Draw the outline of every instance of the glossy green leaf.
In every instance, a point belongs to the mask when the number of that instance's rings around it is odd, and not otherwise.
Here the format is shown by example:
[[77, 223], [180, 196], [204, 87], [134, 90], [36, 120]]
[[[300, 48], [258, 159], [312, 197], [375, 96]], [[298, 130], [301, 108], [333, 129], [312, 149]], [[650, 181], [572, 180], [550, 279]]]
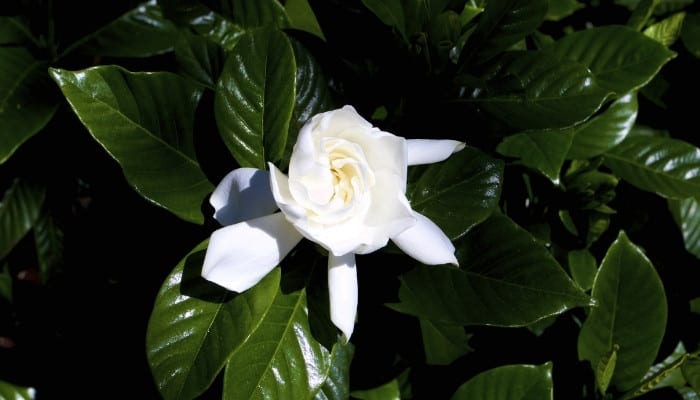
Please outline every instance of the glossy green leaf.
[[596, 306], [592, 308], [581, 329], [578, 341], [579, 359], [590, 361], [595, 366], [615, 345], [619, 346], [615, 371], [611, 380], [611, 385], [622, 391], [630, 389], [640, 382], [656, 357], [666, 328], [667, 306], [663, 285], [652, 264], [639, 248], [632, 243], [622, 231], [610, 247], [601, 264], [593, 286], [592, 295], [596, 302]]
[[613, 91], [620, 95], [636, 90], [650, 81], [665, 63], [675, 57], [675, 53], [660, 43], [631, 28], [625, 26], [609, 25], [583, 30], [564, 36], [545, 50], [561, 60], [571, 60], [584, 65], [591, 70], [598, 85], [603, 88]]
[[700, 149], [686, 142], [670, 138], [635, 136], [630, 135], [618, 145], [604, 154], [605, 164], [620, 178], [641, 189], [670, 198], [685, 198], [693, 196], [700, 196]]
[[183, 30], [176, 41], [174, 50], [175, 54], [181, 74], [206, 87], [214, 89], [220, 75], [225, 58], [225, 53], [222, 47], [212, 41], [207, 39], [202, 36], [196, 35]]
[[681, 31], [681, 40], [688, 51], [696, 57], [700, 58], [700, 13], [696, 13], [692, 14], [687, 14]]
[[291, 400], [312, 398], [321, 388], [332, 369], [331, 353], [327, 350], [312, 336], [309, 326], [306, 299], [306, 291], [302, 290], [284, 294], [280, 289], [273, 297], [272, 305], [241, 347], [229, 360], [226, 366], [224, 377], [223, 399], [237, 400], [244, 399], [287, 399]]
[[668, 199], [669, 208], [674, 219], [681, 232], [686, 250], [700, 259], [700, 202], [696, 199], [691, 197], [683, 199]]
[[591, 289], [593, 284], [594, 279], [597, 272], [597, 265], [595, 257], [586, 248], [581, 250], [576, 250], [570, 251], [567, 255], [568, 263], [570, 272], [573, 279], [582, 289], [587, 290]]
[[687, 383], [682, 373], [682, 369], [689, 357], [682, 342], [679, 342], [674, 351], [670, 355], [660, 362], [654, 365], [649, 369], [640, 383], [623, 397], [625, 399], [637, 397], [642, 395], [652, 390], [670, 386], [676, 388], [683, 388]]
[[619, 349], [619, 345], [614, 344], [608, 353], [607, 353], [601, 357], [594, 369], [596, 385], [600, 393], [606, 393], [613, 376], [617, 361], [617, 356]]
[[172, 50], [178, 35], [177, 28], [172, 22], [165, 18], [155, 0], [151, 0], [138, 6], [105, 26], [90, 36], [86, 36], [84, 41], [78, 48], [82, 53], [116, 57], [146, 57], [167, 52]]
[[0, 398], [10, 400], [32, 400], [36, 398], [36, 390], [31, 387], [27, 387], [16, 385], [6, 381], [0, 380]]
[[47, 207], [43, 207], [42, 211], [38, 217], [33, 227], [34, 239], [41, 282], [47, 283], [52, 274], [63, 264], [63, 231], [58, 227], [53, 218], [49, 213]]
[[41, 207], [45, 198], [45, 187], [22, 180], [16, 179], [4, 194], [0, 206], [0, 259], [3, 259], [26, 234], [31, 230], [37, 219], [41, 211]]
[[256, 329], [269, 312], [280, 282], [280, 269], [275, 269], [255, 286], [242, 294], [236, 295], [201, 278], [201, 267], [208, 242], [205, 241], [194, 248], [174, 269], [166, 279], [158, 294], [150, 317], [146, 338], [147, 355], [153, 376], [162, 396], [166, 399], [193, 399], [208, 388], [231, 356], [238, 354], [252, 331]]
[[651, 25], [643, 31], [645, 35], [657, 41], [665, 46], [671, 46], [680, 36], [683, 23], [686, 14], [683, 11], [672, 15], [659, 22]]
[[584, 66], [574, 61], [560, 60], [545, 52], [539, 51], [514, 53], [507, 57], [502, 57], [487, 78], [489, 83], [494, 87], [494, 91], [485, 93], [481, 97], [467, 101], [474, 102], [485, 110], [513, 127], [521, 129], [545, 129], [567, 127], [585, 120], [598, 110], [610, 93], [598, 86], [591, 72]]
[[0, 47], [0, 133], [0, 164], [4, 163], [20, 145], [37, 133], [50, 121], [58, 106], [58, 98], [52, 89], [52, 85], [46, 74], [47, 63], [35, 59], [26, 49], [18, 47]]
[[427, 363], [433, 365], [449, 365], [458, 358], [472, 351], [468, 343], [472, 335], [466, 333], [462, 326], [437, 324], [427, 319], [420, 318], [419, 320], [423, 342], [423, 345]]
[[633, 92], [621, 97], [616, 100], [602, 113], [571, 129], [573, 133], [573, 139], [567, 155], [567, 159], [582, 159], [591, 158], [599, 155], [619, 144], [627, 136], [634, 125], [638, 111], [638, 103], [636, 93]]
[[450, 400], [471, 400], [475, 399], [484, 400], [553, 400], [552, 363], [546, 363], [541, 365], [507, 365], [488, 370], [477, 375], [459, 387]]
[[196, 159], [193, 140], [194, 112], [202, 92], [201, 88], [171, 73], [132, 73], [115, 66], [99, 66], [76, 72], [51, 68], [50, 73], [63, 92], [74, 111], [93, 136], [121, 166], [128, 181], [142, 196], [187, 221], [201, 223], [204, 219], [200, 209], [203, 199], [212, 191], [213, 187], [201, 170]]
[[426, 216], [441, 227], [445, 234], [452, 239], [459, 238], [475, 225], [486, 219], [497, 206], [500, 196], [503, 177], [503, 162], [488, 156], [475, 148], [468, 146], [459, 152], [453, 155], [444, 162], [433, 164], [426, 168], [417, 168], [411, 175], [407, 195], [413, 209]]
[[295, 88], [296, 66], [293, 51], [290, 42], [282, 31], [271, 29], [258, 29], [244, 35], [228, 56], [216, 90], [215, 101], [215, 115], [220, 134], [231, 152], [241, 166], [265, 169], [267, 161], [276, 162], [280, 160], [284, 153], [290, 121], [295, 103]]
[[243, 0], [228, 0], [220, 2], [222, 5], [221, 10], [223, 15], [231, 20], [245, 29], [254, 29], [260, 27], [270, 27], [285, 28], [289, 27], [289, 22], [283, 5], [277, 0], [259, 0], [255, 1]]
[[287, 0], [284, 4], [286, 14], [291, 28], [301, 30], [312, 34], [320, 38], [326, 40], [313, 10], [309, 4], [308, 0]]
[[13, 295], [13, 279], [10, 273], [8, 264], [0, 264], [0, 298], [5, 300], [10, 303], [12, 303]]
[[652, 17], [654, 9], [658, 3], [659, 0], [641, 0], [637, 6], [634, 9], [628, 20], [626, 25], [638, 31], [645, 27], [650, 18]]
[[572, 132], [567, 132], [544, 130], [538, 131], [527, 131], [506, 137], [496, 148], [497, 152], [506, 156], [518, 158], [526, 166], [541, 172], [545, 176], [557, 185], [559, 182], [559, 174], [564, 162], [572, 140]]
[[526, 231], [502, 214], [495, 214], [475, 227], [456, 243], [457, 255], [461, 268], [445, 267], [418, 267], [401, 276], [399, 295], [400, 303], [390, 305], [393, 309], [439, 323], [461, 325], [525, 326], [545, 317], [562, 313], [571, 308], [590, 304], [590, 299], [567, 275], [545, 247]]
[[351, 394], [354, 398], [361, 400], [400, 400], [401, 396], [399, 383], [397, 379], [394, 379], [380, 386], [370, 389], [353, 391]]
[[344, 400], [349, 398], [350, 394], [349, 372], [350, 366], [354, 352], [354, 345], [350, 342], [346, 344], [338, 343], [333, 346], [331, 357], [331, 365], [327, 378], [314, 398], [314, 400]]
[[240, 37], [247, 31], [244, 28], [207, 7], [198, 1], [164, 0], [159, 0], [158, 4], [161, 8], [164, 16], [178, 25], [192, 30], [198, 34], [212, 41], [227, 50], [231, 50], [235, 45]]
[[494, 57], [518, 42], [534, 31], [541, 25], [548, 8], [548, 1], [544, 0], [491, 0], [486, 3], [484, 11], [481, 15], [475, 32], [469, 38], [464, 48], [462, 62], [467, 59], [473, 59], [475, 63], [482, 63]]
[[402, 36], [404, 40], [408, 40], [406, 29], [406, 24], [403, 6], [401, 0], [362, 0], [363, 4], [386, 25], [396, 29]]
[[586, 6], [578, 1], [580, 0], [550, 0], [546, 15], [545, 16], [545, 20], [554, 21], [558, 21], [569, 16], [573, 14], [578, 10]]

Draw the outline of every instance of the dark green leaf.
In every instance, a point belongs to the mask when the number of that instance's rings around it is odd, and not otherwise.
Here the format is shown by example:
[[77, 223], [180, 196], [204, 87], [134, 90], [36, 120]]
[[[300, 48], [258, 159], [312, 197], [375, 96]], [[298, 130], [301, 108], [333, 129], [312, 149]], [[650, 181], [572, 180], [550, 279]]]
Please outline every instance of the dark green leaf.
[[458, 358], [468, 353], [473, 350], [468, 343], [472, 335], [466, 333], [462, 326], [437, 324], [427, 319], [419, 318], [426, 360], [426, 363], [434, 365], [448, 365]]
[[265, 169], [267, 161], [275, 162], [280, 161], [284, 153], [290, 121], [295, 103], [295, 88], [296, 68], [294, 55], [290, 42], [282, 31], [271, 29], [258, 29], [243, 35], [228, 57], [216, 89], [215, 106], [216, 121], [223, 139], [231, 152], [241, 166]]
[[431, 165], [426, 168], [417, 168], [411, 176], [410, 184], [407, 190], [407, 196], [414, 210], [423, 214], [440, 226], [449, 238], [455, 239], [465, 234], [470, 228], [486, 219], [497, 206], [500, 197], [503, 174], [503, 162], [488, 156], [475, 148], [468, 146], [443, 162]]
[[594, 279], [597, 272], [597, 263], [595, 257], [586, 248], [581, 250], [576, 250], [570, 251], [567, 255], [568, 262], [570, 273], [575, 282], [584, 290], [588, 290], [592, 288]]
[[657, 23], [653, 24], [644, 30], [644, 34], [649, 37], [666, 46], [671, 46], [680, 36], [684, 19], [686, 15], [683, 11], [672, 15]]
[[200, 35], [216, 43], [227, 50], [231, 50], [235, 45], [240, 37], [245, 31], [240, 25], [236, 24], [197, 1], [167, 0], [159, 0], [158, 3], [165, 17], [173, 21], [180, 26], [191, 29]]
[[338, 343], [333, 346], [331, 357], [332, 359], [328, 377], [321, 387], [319, 391], [314, 398], [314, 400], [344, 400], [349, 398], [350, 394], [349, 372], [350, 366], [354, 352], [354, 347], [351, 342], [346, 344]]
[[547, 12], [545, 16], [545, 20], [558, 21], [571, 15], [578, 10], [586, 6], [577, 0], [550, 0]]
[[638, 384], [655, 359], [666, 328], [667, 308], [663, 285], [651, 263], [639, 248], [629, 241], [623, 231], [610, 247], [600, 266], [593, 286], [592, 295], [596, 302], [596, 306], [592, 308], [581, 329], [578, 342], [579, 359], [590, 361], [595, 366], [615, 345], [619, 346], [616, 365], [611, 384], [619, 390], [627, 390]]
[[558, 185], [560, 171], [572, 141], [572, 132], [567, 132], [544, 130], [539, 131], [527, 131], [506, 137], [497, 147], [497, 151], [501, 154], [511, 157], [519, 158], [523, 165], [539, 171], [553, 182]]
[[636, 93], [630, 93], [615, 100], [604, 112], [573, 128], [573, 139], [567, 155], [567, 159], [582, 159], [591, 158], [599, 155], [619, 144], [625, 138], [632, 128], [637, 117], [638, 105]]
[[362, 400], [400, 400], [401, 396], [399, 383], [397, 379], [394, 379], [380, 386], [370, 389], [353, 391], [351, 394], [354, 398]]
[[151, 0], [142, 4], [118, 18], [88, 37], [78, 48], [82, 53], [116, 57], [146, 57], [167, 52], [172, 50], [178, 35], [177, 27], [162, 15], [160, 8], [155, 0]]
[[549, 400], [553, 399], [552, 366], [550, 362], [539, 366], [535, 365], [508, 365], [488, 370], [477, 375], [459, 387], [450, 399], [455, 400]]
[[579, 31], [565, 36], [546, 49], [561, 60], [571, 60], [587, 66], [592, 72], [598, 85], [605, 89], [615, 91], [619, 96], [637, 89], [649, 82], [666, 62], [675, 57], [675, 53], [656, 41], [631, 28], [624, 26], [609, 25]]
[[640, 31], [647, 23], [651, 17], [653, 13], [655, 7], [658, 3], [658, 0], [641, 0], [638, 4], [634, 9], [631, 15], [628, 20], [626, 25], [635, 30]]
[[642, 189], [651, 192], [670, 198], [685, 198], [693, 196], [700, 196], [700, 149], [688, 143], [671, 138], [635, 136], [630, 135], [618, 145], [604, 154], [605, 163], [617, 176]]
[[462, 268], [442, 267], [418, 267], [401, 276], [401, 286], [399, 290], [400, 303], [390, 305], [396, 310], [440, 323], [462, 325], [472, 325], [525, 326], [547, 316], [559, 314], [573, 307], [588, 305], [590, 300], [567, 275], [549, 252], [527, 232], [504, 215], [496, 214], [475, 227], [456, 243], [458, 259]]
[[146, 338], [147, 355], [153, 376], [162, 396], [166, 399], [193, 399], [206, 390], [231, 356], [238, 354], [251, 333], [269, 312], [280, 282], [280, 271], [276, 268], [255, 286], [242, 294], [236, 295], [203, 279], [200, 274], [204, 255], [208, 242], [205, 241], [194, 248], [174, 269], [166, 279], [157, 296], [149, 322]]
[[487, 79], [495, 90], [485, 93], [480, 97], [469, 101], [481, 106], [487, 111], [513, 127], [521, 129], [545, 129], [567, 127], [585, 120], [598, 110], [608, 96], [610, 92], [599, 87], [591, 72], [585, 66], [573, 61], [560, 60], [543, 51], [513, 53], [506, 57], [502, 57]]
[[669, 208], [673, 217], [681, 232], [686, 250], [700, 259], [700, 203], [693, 197], [679, 200], [668, 199]]
[[285, 28], [289, 26], [289, 22], [284, 8], [278, 0], [259, 0], [255, 1], [243, 0], [228, 0], [221, 2], [222, 6], [222, 14], [230, 19], [235, 23], [246, 29], [253, 29], [266, 26], [270, 27]]
[[672, 354], [660, 362], [652, 366], [646, 374], [642, 382], [635, 387], [632, 391], [625, 396], [625, 398], [632, 398], [643, 394], [652, 390], [670, 386], [676, 388], [680, 388], [686, 386], [686, 380], [683, 375], [682, 369], [688, 359], [688, 355], [682, 342], [679, 342]]
[[41, 207], [44, 201], [45, 195], [45, 187], [25, 181], [17, 179], [5, 193], [0, 204], [0, 260], [4, 258], [14, 247], [32, 228], [36, 221], [41, 211]]
[[42, 129], [50, 121], [58, 106], [58, 99], [46, 74], [47, 63], [36, 60], [26, 49], [16, 47], [0, 47], [0, 133], [0, 164], [4, 163], [14, 152], [19, 146]]
[[28, 41], [34, 40], [32, 36], [26, 20], [20, 16], [0, 16], [0, 45], [14, 45], [23, 44]]
[[486, 3], [485, 10], [481, 15], [476, 30], [467, 42], [464, 48], [462, 62], [469, 58], [474, 57], [474, 63], [482, 63], [492, 58], [510, 47], [538, 28], [543, 20], [548, 8], [548, 1], [544, 0], [491, 0]]
[[10, 400], [32, 400], [36, 398], [36, 390], [31, 387], [25, 387], [17, 385], [4, 381], [0, 380], [0, 398]]
[[301, 30], [312, 34], [320, 38], [325, 40], [325, 38], [314, 13], [307, 0], [287, 0], [284, 4], [286, 14], [289, 21], [290, 28]]
[[195, 35], [183, 30], [177, 40], [174, 49], [180, 72], [185, 76], [200, 84], [209, 88], [214, 89], [218, 80], [225, 57], [225, 53], [222, 47], [218, 45], [214, 42], [201, 36]]
[[682, 372], [684, 377], [690, 386], [696, 391], [700, 391], [700, 358], [696, 355], [688, 357], [688, 358], [682, 367]]
[[13, 280], [11, 275], [7, 264], [0, 264], [0, 298], [4, 299], [8, 302], [12, 303], [13, 295]]
[[681, 32], [681, 40], [688, 51], [696, 57], [700, 58], [700, 13], [693, 14], [687, 14]]
[[396, 29], [402, 36], [404, 40], [408, 40], [406, 29], [406, 24], [403, 6], [401, 0], [362, 0], [362, 3], [386, 25]]
[[47, 283], [52, 274], [63, 264], [63, 231], [57, 226], [52, 217], [48, 212], [48, 208], [44, 207], [36, 222], [33, 227], [34, 239], [41, 282]]
[[188, 221], [201, 223], [204, 219], [200, 209], [202, 201], [211, 191], [213, 187], [201, 170], [195, 156], [193, 137], [194, 112], [202, 92], [201, 88], [171, 73], [132, 73], [115, 66], [100, 66], [76, 72], [58, 69], [50, 71], [77, 115], [93, 136], [121, 166], [128, 181], [142, 196]]

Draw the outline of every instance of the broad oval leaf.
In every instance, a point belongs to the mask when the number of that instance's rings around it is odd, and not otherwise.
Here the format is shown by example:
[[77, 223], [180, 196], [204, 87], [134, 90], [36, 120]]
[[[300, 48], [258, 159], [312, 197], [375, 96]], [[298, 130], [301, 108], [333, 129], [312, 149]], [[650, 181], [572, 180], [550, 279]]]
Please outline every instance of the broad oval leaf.
[[35, 59], [26, 49], [17, 47], [0, 47], [0, 112], [0, 164], [4, 163], [15, 151], [19, 146], [42, 129], [50, 121], [58, 106], [58, 99], [46, 73], [47, 63]]
[[526, 231], [502, 214], [495, 214], [475, 227], [456, 243], [458, 259], [463, 268], [441, 267], [418, 267], [401, 276], [399, 295], [400, 303], [390, 305], [393, 309], [440, 323], [462, 325], [525, 326], [548, 316], [559, 314], [571, 308], [590, 304], [590, 299], [567, 275], [548, 250]]
[[473, 350], [468, 343], [472, 335], [466, 333], [462, 326], [452, 325], [437, 324], [427, 319], [419, 318], [424, 350], [427, 363], [433, 365], [449, 365], [458, 358], [468, 353]]
[[287, 0], [284, 4], [285, 10], [289, 23], [290, 28], [296, 29], [310, 33], [324, 40], [325, 38], [314, 12], [309, 3], [308, 0]]
[[565, 131], [542, 130], [540, 131], [527, 131], [506, 137], [495, 149], [501, 154], [511, 157], [519, 158], [523, 165], [539, 171], [557, 185], [559, 182], [559, 175], [567, 153], [571, 144], [573, 133]]
[[228, 56], [223, 71], [217, 84], [215, 99], [215, 117], [221, 135], [228, 148], [241, 166], [265, 169], [267, 161], [275, 162], [280, 161], [284, 153], [290, 121], [295, 102], [296, 65], [290, 41], [282, 31], [267, 28], [255, 30], [244, 35]]
[[618, 145], [604, 154], [604, 163], [619, 177], [639, 188], [669, 198], [684, 198], [696, 196], [700, 196], [700, 149], [690, 144], [680, 140], [662, 137], [635, 136], [629, 136]]
[[642, 32], [647, 36], [666, 46], [670, 46], [680, 37], [683, 24], [686, 14], [685, 12], [679, 12], [668, 17], [659, 22], [651, 25]]
[[572, 60], [587, 66], [592, 72], [595, 77], [597, 84], [604, 88], [620, 94], [628, 93], [639, 88], [649, 82], [666, 62], [675, 57], [675, 53], [656, 41], [633, 29], [625, 26], [608, 25], [579, 31], [563, 37], [544, 50], [563, 60]]
[[214, 89], [218, 80], [225, 57], [224, 49], [216, 43], [201, 36], [193, 34], [183, 30], [180, 34], [175, 44], [174, 51], [178, 64], [180, 73], [196, 82], [209, 88]]
[[173, 49], [178, 33], [176, 26], [163, 16], [156, 0], [151, 0], [139, 5], [86, 38], [78, 50], [84, 53], [115, 57], [147, 57], [167, 52]]
[[166, 279], [158, 294], [150, 317], [146, 338], [147, 355], [153, 376], [162, 396], [166, 399], [189, 399], [198, 396], [208, 388], [229, 359], [241, 346], [269, 311], [280, 282], [280, 269], [275, 269], [251, 289], [241, 294], [236, 295], [203, 279], [200, 275], [204, 254], [209, 241], [205, 241], [194, 248], [174, 269]]
[[567, 259], [570, 273], [575, 282], [584, 290], [589, 290], [592, 288], [594, 279], [597, 272], [597, 263], [595, 258], [588, 249], [582, 249], [578, 250], [572, 250], [567, 255]]
[[552, 366], [551, 362], [540, 365], [507, 365], [488, 370], [477, 375], [459, 387], [450, 400], [549, 400], [553, 399]]
[[612, 148], [623, 141], [634, 125], [638, 111], [638, 103], [636, 93], [630, 93], [613, 101], [605, 111], [582, 124], [573, 128], [573, 139], [567, 155], [567, 159], [583, 159], [595, 157]]
[[696, 199], [692, 197], [680, 200], [672, 199], [668, 199], [669, 208], [674, 219], [681, 232], [686, 250], [700, 259], [700, 202]]
[[61, 89], [78, 117], [92, 135], [121, 166], [128, 181], [143, 197], [172, 212], [184, 220], [200, 223], [204, 220], [200, 207], [203, 200], [214, 188], [201, 170], [196, 159], [193, 140], [194, 111], [202, 92], [200, 87], [170, 73], [132, 73], [115, 66], [99, 66], [76, 72], [51, 68], [50, 73]]
[[445, 234], [452, 239], [459, 238], [475, 225], [486, 219], [497, 206], [500, 196], [503, 177], [503, 161], [492, 158], [473, 147], [468, 146], [443, 162], [430, 165], [426, 168], [415, 168], [410, 178], [411, 183], [407, 190], [407, 196], [414, 210], [426, 216], [441, 227]]
[[[487, 80], [494, 89], [477, 98], [463, 101], [474, 102], [486, 111], [512, 126], [521, 129], [546, 129], [568, 127], [585, 120], [598, 110], [611, 92], [598, 86], [592, 74], [585, 66], [573, 61], [562, 61], [542, 51], [510, 53], [508, 57], [502, 57], [489, 74]], [[510, 85], [504, 88], [506, 81]]]
[[610, 247], [601, 264], [593, 284], [592, 295], [596, 302], [596, 306], [592, 308], [581, 329], [578, 341], [578, 351], [580, 359], [589, 361], [594, 366], [617, 345], [619, 349], [611, 384], [619, 390], [627, 390], [638, 384], [653, 362], [657, 354], [666, 328], [667, 306], [663, 285], [652, 264], [639, 248], [632, 243], [622, 231]]
[[40, 214], [45, 196], [45, 187], [22, 180], [16, 179], [10, 187], [5, 193], [0, 204], [0, 260], [4, 258], [14, 247], [32, 228]]

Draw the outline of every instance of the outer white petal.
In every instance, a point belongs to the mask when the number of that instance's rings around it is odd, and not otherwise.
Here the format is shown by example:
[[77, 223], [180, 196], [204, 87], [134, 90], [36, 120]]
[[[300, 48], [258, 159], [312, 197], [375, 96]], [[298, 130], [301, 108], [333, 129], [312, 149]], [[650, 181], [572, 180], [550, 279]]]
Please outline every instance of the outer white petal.
[[224, 227], [215, 231], [211, 236], [203, 264], [202, 274], [204, 278], [230, 290], [240, 292], [247, 290], [258, 282], [277, 265], [302, 238], [293, 226], [287, 222], [282, 213], [277, 213]]
[[414, 212], [414, 215], [417, 221], [416, 224], [391, 238], [393, 242], [407, 254], [419, 261], [428, 265], [450, 264], [459, 265], [454, 253], [456, 249], [450, 240], [436, 224], [420, 213]]
[[452, 154], [461, 150], [465, 147], [465, 143], [454, 140], [440, 140], [418, 139], [407, 139], [408, 159], [408, 165], [428, 164], [442, 161], [446, 159]]
[[358, 300], [358, 291], [357, 274], [354, 253], [349, 253], [342, 256], [335, 256], [329, 253], [328, 264], [328, 280], [331, 321], [343, 332], [346, 343], [350, 338], [354, 329]]
[[210, 203], [215, 209], [214, 217], [221, 225], [229, 225], [270, 214], [276, 210], [277, 206], [271, 192], [269, 175], [267, 171], [251, 168], [238, 168], [225, 176], [210, 196]]

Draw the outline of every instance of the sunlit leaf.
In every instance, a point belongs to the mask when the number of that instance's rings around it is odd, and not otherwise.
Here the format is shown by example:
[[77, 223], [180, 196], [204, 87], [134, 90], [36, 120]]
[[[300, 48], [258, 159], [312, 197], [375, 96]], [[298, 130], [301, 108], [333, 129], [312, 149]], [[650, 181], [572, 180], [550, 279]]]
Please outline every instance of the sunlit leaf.
[[183, 31], [179, 36], [175, 44], [175, 54], [181, 74], [211, 89], [214, 89], [218, 80], [225, 57], [225, 53], [222, 47], [218, 45], [214, 42], [203, 37]]
[[617, 176], [641, 189], [670, 198], [685, 198], [695, 196], [700, 196], [700, 149], [686, 142], [672, 138], [635, 136], [630, 135], [619, 144], [604, 154], [605, 163]]
[[244, 35], [234, 49], [228, 56], [216, 90], [215, 105], [215, 115], [221, 136], [231, 152], [241, 166], [265, 169], [267, 161], [278, 162], [284, 154], [290, 121], [295, 103], [295, 88], [296, 66], [293, 51], [290, 42], [282, 31], [271, 29], [258, 29]]
[[399, 295], [400, 303], [389, 305], [395, 310], [439, 323], [461, 325], [472, 325], [525, 326], [548, 316], [559, 314], [573, 307], [588, 305], [590, 300], [568, 276], [548, 251], [535, 238], [504, 215], [496, 214], [475, 227], [456, 243], [458, 259], [462, 268], [442, 267], [418, 267], [401, 276]]
[[466, 333], [462, 326], [437, 324], [427, 319], [419, 318], [426, 360], [426, 363], [434, 365], [448, 365], [458, 358], [468, 353], [473, 350], [468, 343], [471, 335]]
[[142, 196], [185, 220], [200, 223], [204, 220], [201, 210], [202, 200], [212, 191], [213, 186], [202, 172], [196, 159], [193, 140], [193, 128], [194, 112], [202, 92], [200, 87], [184, 80], [178, 76], [167, 72], [153, 73], [132, 73], [115, 66], [101, 66], [79, 71], [51, 69], [50, 73], [61, 89], [76, 114], [92, 135], [121, 166], [128, 181]]
[[407, 190], [407, 195], [413, 209], [423, 214], [440, 226], [451, 239], [455, 239], [465, 234], [473, 226], [486, 219], [497, 206], [500, 197], [503, 174], [503, 162], [488, 156], [475, 148], [468, 146], [443, 162], [434, 164], [424, 169], [418, 168], [411, 176], [411, 183]]
[[31, 229], [39, 216], [45, 196], [45, 187], [23, 180], [16, 179], [4, 194], [0, 203], [0, 260], [4, 258], [15, 246]]
[[618, 345], [617, 360], [611, 384], [619, 390], [629, 390], [642, 380], [656, 356], [666, 328], [667, 308], [663, 285], [650, 261], [627, 237], [622, 231], [620, 234], [610, 247], [600, 266], [593, 285], [592, 295], [596, 302], [596, 306], [592, 308], [581, 329], [578, 342], [579, 359], [590, 361], [592, 365], [597, 365], [604, 356], [610, 352], [614, 345]]
[[497, 151], [501, 154], [511, 157], [519, 158], [523, 165], [534, 169], [540, 172], [557, 185], [559, 182], [559, 174], [572, 141], [572, 132], [567, 132], [544, 130], [539, 131], [527, 131], [506, 137], [497, 147]]
[[680, 37], [681, 31], [686, 14], [683, 11], [672, 15], [657, 23], [651, 25], [643, 31], [645, 35], [653, 39], [666, 46], [670, 46]]
[[15, 151], [19, 146], [42, 129], [52, 118], [58, 106], [58, 98], [46, 73], [47, 63], [35, 59], [26, 49], [18, 47], [0, 47], [0, 133], [0, 164], [4, 163]]
[[450, 400], [470, 400], [474, 399], [485, 400], [553, 400], [552, 363], [546, 363], [542, 365], [507, 365], [488, 370], [477, 375], [459, 387]]

